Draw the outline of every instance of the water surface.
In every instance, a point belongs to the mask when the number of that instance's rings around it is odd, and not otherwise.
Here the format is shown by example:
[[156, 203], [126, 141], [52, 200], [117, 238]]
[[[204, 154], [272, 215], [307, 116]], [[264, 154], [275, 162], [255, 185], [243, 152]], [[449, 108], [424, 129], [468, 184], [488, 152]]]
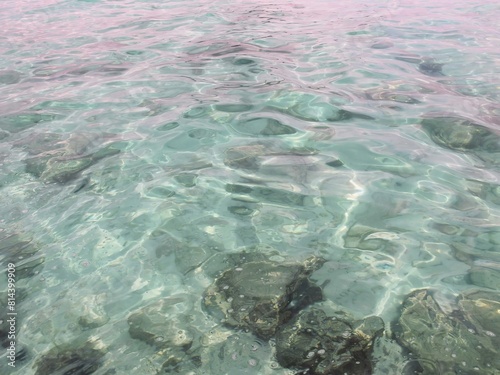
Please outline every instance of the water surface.
[[217, 262], [217, 255], [258, 246], [272, 246], [286, 259], [300, 261], [312, 255], [323, 256], [328, 262], [311, 277], [322, 287], [326, 298], [359, 318], [376, 314], [386, 322], [385, 345], [396, 353], [388, 359], [378, 352], [375, 374], [401, 373], [408, 359], [391, 338], [390, 323], [396, 319], [403, 296], [417, 288], [435, 288], [446, 298], [472, 288], [500, 290], [500, 186], [500, 52], [499, 5], [478, 1], [332, 1], [76, 1], [10, 1], [1, 4], [0, 75], [0, 236], [25, 250], [0, 257], [17, 265], [18, 350], [26, 351], [13, 370], [2, 356], [1, 370], [14, 374], [36, 374], [35, 360], [53, 347], [93, 339], [106, 349], [104, 361], [95, 374], [156, 374], [163, 360], [154, 348], [129, 337], [127, 316], [161, 297], [179, 298], [172, 320], [190, 313], [190, 321], [179, 320], [179, 329], [197, 328], [193, 340], [222, 347], [227, 355], [206, 354], [197, 374], [292, 374], [275, 363], [271, 342], [257, 341], [249, 334], [232, 332], [201, 308], [201, 296], [214, 277], [204, 268], [207, 261]]

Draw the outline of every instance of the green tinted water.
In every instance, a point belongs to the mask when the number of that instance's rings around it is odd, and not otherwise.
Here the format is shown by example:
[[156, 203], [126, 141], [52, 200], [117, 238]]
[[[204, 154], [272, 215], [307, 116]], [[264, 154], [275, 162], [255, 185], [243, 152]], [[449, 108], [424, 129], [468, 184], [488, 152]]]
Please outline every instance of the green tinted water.
[[[394, 339], [392, 328], [406, 294], [418, 288], [434, 288], [443, 306], [453, 305], [455, 296], [472, 288], [497, 293], [500, 288], [499, 87], [500, 68], [498, 6], [440, 0], [428, 6], [408, 1], [356, 2], [226, 2], [82, 1], [71, 0], [4, 3], [0, 17], [4, 30], [0, 45], [0, 244], [2, 262], [16, 264], [17, 349], [20, 354], [13, 369], [2, 356], [1, 373], [37, 374], [35, 364], [54, 347], [77, 347], [89, 339], [107, 354], [91, 353], [90, 357], [102, 360], [94, 374], [157, 374], [168, 356], [181, 357], [184, 364], [172, 367], [181, 373], [212, 374], [292, 374], [276, 362], [273, 343], [226, 327], [202, 308], [202, 294], [227, 263], [223, 254], [250, 249], [277, 249], [280, 261], [301, 261], [314, 254], [327, 260], [311, 277], [322, 288], [326, 304], [333, 303], [360, 319], [373, 314], [383, 318], [387, 329], [377, 344], [373, 364], [375, 374], [400, 374], [410, 358]], [[181, 350], [162, 351], [129, 335], [129, 315], [164, 297], [171, 298], [167, 318], [174, 325], [166, 330], [166, 336], [182, 332], [179, 347], [188, 343], [199, 352], [185, 356]], [[2, 298], [2, 333], [7, 328], [6, 299]]]

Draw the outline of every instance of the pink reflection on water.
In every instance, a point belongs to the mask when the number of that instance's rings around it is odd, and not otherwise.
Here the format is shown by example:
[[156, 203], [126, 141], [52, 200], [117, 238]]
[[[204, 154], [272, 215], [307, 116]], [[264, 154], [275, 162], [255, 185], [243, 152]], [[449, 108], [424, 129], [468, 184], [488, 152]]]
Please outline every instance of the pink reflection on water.
[[[493, 20], [495, 12], [479, 12], [474, 10], [481, 2], [464, 1], [462, 7], [452, 0], [440, 0], [424, 5], [420, 0], [354, 1], [299, 0], [249, 1], [237, 1], [229, 2], [201, 0], [196, 2], [196, 6], [188, 6], [182, 2], [160, 2], [156, 3], [100, 1], [95, 2], [36, 0], [32, 1], [17, 1], [2, 5], [2, 25], [5, 43], [0, 51], [4, 52], [11, 48], [24, 48], [43, 47], [46, 54], [59, 51], [61, 39], [92, 37], [98, 39], [92, 47], [99, 50], [122, 48], [124, 44], [111, 41], [112, 37], [128, 35], [132, 38], [139, 38], [149, 27], [168, 26], [165, 21], [185, 18], [178, 27], [156, 36], [149, 36], [156, 41], [198, 37], [205, 35], [207, 26], [213, 23], [214, 34], [227, 37], [233, 35], [250, 39], [293, 36], [312, 36], [318, 39], [318, 43], [335, 41], [332, 36], [340, 37], [347, 32], [373, 27], [382, 22], [417, 24], [426, 22], [426, 29], [430, 31], [449, 32], [456, 30], [459, 21], [461, 31], [472, 31], [479, 26], [484, 30], [489, 27], [499, 35], [494, 22], [489, 26], [484, 20]], [[453, 19], [452, 23], [437, 22], [433, 25], [428, 20]], [[141, 43], [137, 40], [126, 44]]]
[[[9, 42], [19, 46], [36, 43], [53, 43], [60, 42], [61, 38], [82, 37], [92, 35], [102, 38], [103, 30], [119, 27], [134, 30], [142, 22], [147, 22], [152, 26], [156, 23], [185, 16], [187, 28], [196, 30], [196, 24], [210, 23], [209, 14], [215, 15], [214, 19], [225, 20], [229, 27], [221, 27], [232, 33], [240, 32], [251, 26], [262, 28], [262, 33], [268, 33], [272, 31], [289, 32], [300, 31], [307, 33], [310, 28], [315, 29], [321, 24], [327, 32], [328, 26], [342, 27], [342, 23], [352, 26], [352, 20], [364, 18], [369, 21], [388, 14], [384, 7], [374, 6], [353, 6], [353, 2], [299, 1], [267, 1], [249, 2], [239, 1], [228, 3], [203, 0], [198, 2], [196, 7], [189, 7], [181, 2], [161, 3], [154, 5], [150, 3], [99, 1], [93, 2], [36, 0], [31, 2], [17, 1], [3, 5], [2, 10], [3, 32]], [[183, 37], [183, 26], [180, 33], [166, 33], [168, 37]], [[138, 35], [132, 32], [131, 37]]]
[[[436, 51], [454, 51], [455, 55], [465, 54], [492, 57], [491, 69], [498, 64], [499, 31], [494, 20], [500, 17], [500, 6], [485, 7], [481, 1], [458, 0], [439, 0], [429, 3], [416, 0], [386, 0], [379, 1], [357, 0], [331, 0], [195, 1], [196, 6], [189, 6], [183, 1], [140, 2], [136, 1], [80, 1], [22, 0], [2, 5], [1, 19], [3, 32], [0, 54], [12, 57], [10, 63], [33, 66], [32, 76], [38, 80], [36, 86], [24, 87], [26, 95], [31, 90], [42, 90], [55, 84], [47, 81], [68, 78], [88, 82], [82, 78], [87, 73], [97, 75], [102, 83], [116, 78], [103, 76], [119, 66], [124, 70], [115, 75], [129, 79], [143, 79], [138, 73], [146, 71], [155, 79], [163, 78], [154, 69], [166, 68], [194, 79], [215, 82], [233, 77], [202, 77], [207, 65], [231, 56], [245, 56], [259, 60], [268, 77], [262, 74], [259, 79], [268, 83], [285, 82], [330, 94], [335, 84], [335, 92], [352, 100], [365, 97], [364, 87], [372, 85], [375, 79], [366, 76], [376, 76], [379, 83], [388, 87], [403, 86], [405, 81], [411, 81], [417, 92], [425, 99], [425, 90], [442, 98], [453, 97], [456, 88], [443, 83], [443, 79], [419, 74], [416, 67], [401, 59], [433, 59]], [[330, 77], [348, 75], [356, 82], [346, 90]], [[150, 59], [135, 63], [134, 52], [153, 55]], [[485, 105], [471, 100], [467, 107], [478, 108]], [[75, 89], [67, 87], [65, 92], [58, 88], [57, 94], [62, 96]], [[472, 72], [464, 69], [464, 76], [470, 76]], [[385, 48], [371, 48], [377, 43]], [[472, 71], [476, 66], [470, 62]], [[495, 80], [487, 76], [484, 80]]]

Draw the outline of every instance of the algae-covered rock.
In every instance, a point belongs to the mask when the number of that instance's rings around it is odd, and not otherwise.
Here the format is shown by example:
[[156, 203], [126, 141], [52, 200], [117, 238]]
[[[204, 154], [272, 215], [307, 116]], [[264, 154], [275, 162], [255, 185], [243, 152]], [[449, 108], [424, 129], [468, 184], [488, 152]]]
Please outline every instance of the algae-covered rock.
[[245, 169], [254, 170], [258, 169], [259, 165], [259, 157], [265, 155], [270, 152], [267, 146], [263, 144], [254, 144], [252, 145], [237, 146], [228, 149], [225, 154], [224, 163], [228, 166], [232, 168], [238, 168]]
[[277, 111], [289, 116], [310, 122], [331, 122], [340, 121], [358, 118], [359, 119], [373, 119], [372, 117], [362, 114], [343, 109], [329, 102], [325, 101], [322, 96], [313, 94], [307, 92], [280, 90], [272, 95], [266, 103], [267, 107], [270, 111]]
[[399, 60], [411, 63], [416, 65], [418, 70], [422, 73], [429, 76], [444, 76], [443, 71], [442, 73], [442, 68], [444, 64], [436, 62], [433, 58], [413, 55], [409, 56], [397, 56], [396, 59]]
[[395, 91], [380, 89], [375, 90], [371, 90], [366, 93], [367, 98], [373, 100], [390, 101], [407, 104], [417, 104], [421, 102], [409, 95], [401, 93]]
[[180, 369], [196, 368], [198, 346], [193, 346], [197, 332], [192, 323], [193, 317], [192, 312], [193, 306], [188, 295], [179, 294], [162, 298], [134, 312], [128, 317], [129, 333], [131, 337], [154, 347], [155, 351], [154, 355], [148, 358], [150, 365], [156, 368], [158, 373], [179, 373]]
[[73, 134], [67, 139], [62, 134], [47, 133], [33, 133], [15, 142], [14, 146], [25, 150], [31, 157], [24, 160], [26, 167], [26, 171], [36, 177], [48, 182], [55, 182], [64, 183], [73, 179], [82, 171], [106, 157], [120, 153], [122, 146], [120, 142], [111, 143], [96, 149], [95, 142], [99, 139], [99, 135], [93, 134]]
[[373, 316], [358, 321], [351, 319], [345, 314], [340, 314], [329, 316], [321, 309], [314, 307], [299, 312], [296, 317], [286, 324], [280, 327], [276, 336], [276, 353], [278, 361], [283, 367], [306, 370], [308, 374], [316, 375], [339, 374], [346, 373], [352, 375], [371, 374], [372, 366], [370, 356], [375, 338], [382, 334], [385, 327], [381, 318]]
[[101, 159], [120, 153], [120, 149], [111, 144], [102, 148], [95, 152], [84, 155], [67, 154], [61, 150], [41, 154], [38, 156], [31, 158], [25, 160], [27, 172], [48, 182], [53, 182], [64, 183], [73, 179], [82, 171], [94, 164]]
[[484, 267], [473, 266], [468, 273], [469, 277], [471, 283], [477, 286], [482, 287], [489, 288], [495, 290], [500, 291], [500, 270], [493, 269]]
[[39, 254], [40, 246], [32, 238], [23, 233], [10, 233], [8, 234], [0, 235], [0, 260], [6, 268], [9, 263], [15, 264], [15, 272], [17, 280], [34, 276], [38, 272], [43, 268], [45, 258], [40, 252]]
[[475, 151], [500, 152], [500, 136], [484, 126], [476, 124], [467, 119], [458, 117], [437, 116], [423, 119], [421, 122], [423, 128], [433, 141], [440, 146], [457, 151]]
[[474, 291], [463, 294], [453, 303], [442, 306], [435, 297], [432, 291], [425, 289], [415, 291], [408, 295], [403, 304], [400, 318], [396, 327], [396, 339], [411, 352], [412, 363], [416, 364], [413, 370], [419, 374], [428, 375], [441, 374], [445, 375], [458, 374], [471, 374], [475, 373], [489, 375], [500, 373], [500, 293], [484, 291]]
[[188, 329], [190, 321], [189, 313], [192, 307], [187, 296], [181, 295], [162, 298], [153, 303], [134, 312], [128, 317], [129, 333], [132, 338], [137, 339], [160, 349], [168, 348], [174, 351], [184, 351], [191, 347], [193, 340], [193, 334]]
[[59, 148], [63, 145], [59, 143], [64, 139], [60, 134], [52, 133], [33, 133], [29, 135], [20, 139], [13, 143], [13, 146], [24, 149], [28, 154], [33, 155], [37, 155], [44, 152], [50, 151]]
[[21, 79], [22, 76], [21, 73], [15, 70], [10, 70], [4, 69], [6, 70], [0, 70], [0, 85], [5, 85], [18, 83]]
[[96, 294], [98, 295], [93, 294], [85, 296], [81, 300], [82, 307], [82, 311], [80, 316], [78, 320], [79, 325], [86, 329], [90, 329], [100, 327], [107, 323], [110, 319], [103, 306], [105, 299], [105, 294]]
[[306, 204], [308, 196], [307, 195], [298, 193], [284, 189], [254, 185], [232, 184], [226, 184], [225, 190], [229, 193], [244, 197], [251, 200], [287, 206], [303, 206]]
[[385, 230], [371, 227], [356, 223], [354, 223], [347, 232], [344, 237], [344, 246], [348, 248], [356, 248], [364, 250], [379, 250], [383, 248], [390, 242], [391, 237]]
[[500, 185], [495, 183], [490, 183], [482, 181], [472, 179], [468, 179], [466, 182], [468, 191], [472, 194], [488, 202], [498, 205], [500, 205]]
[[442, 68], [444, 64], [435, 62], [433, 59], [423, 59], [418, 65], [418, 70], [424, 74], [428, 75], [429, 76], [444, 76], [444, 73], [442, 72]]
[[232, 168], [247, 170], [257, 170], [263, 165], [268, 164], [270, 160], [277, 158], [288, 159], [290, 163], [297, 164], [302, 159], [306, 159], [312, 155], [317, 154], [317, 151], [307, 148], [296, 148], [288, 149], [269, 142], [262, 142], [257, 143], [241, 145], [228, 148], [225, 152], [224, 164]]
[[[275, 361], [273, 363], [273, 352], [270, 344], [258, 339], [253, 335], [249, 333], [238, 332], [238, 333], [225, 332], [218, 327], [212, 330], [202, 338], [203, 344], [202, 349], [198, 352], [200, 367], [198, 370], [190, 373], [197, 374], [270, 374], [270, 368], [278, 367]], [[191, 372], [185, 371], [180, 373], [187, 374]], [[280, 370], [276, 374], [283, 374]]]
[[197, 174], [193, 173], [179, 173], [176, 177], [175, 175], [175, 180], [186, 187], [192, 187], [196, 185]]
[[56, 114], [30, 110], [26, 110], [28, 111], [2, 116], [0, 118], [0, 128], [11, 133], [18, 133], [25, 130], [33, 127], [39, 124], [46, 122], [58, 121], [64, 118], [64, 116]]
[[267, 339], [273, 336], [280, 325], [290, 319], [297, 311], [311, 303], [322, 300], [322, 293], [320, 288], [311, 282], [307, 277], [325, 262], [322, 258], [312, 257], [302, 263], [294, 262], [279, 262], [270, 260], [252, 261], [244, 263], [237, 267], [224, 271], [206, 291], [203, 299], [204, 307], [211, 313], [223, 319], [224, 324], [250, 331], [262, 338]]
[[83, 344], [72, 343], [67, 345], [61, 345], [51, 349], [36, 360], [35, 364], [36, 370], [35, 375], [73, 374], [84, 375], [88, 375], [92, 374], [102, 366], [103, 357], [106, 353], [104, 346], [101, 341], [96, 340], [92, 341], [88, 341]]
[[259, 136], [277, 136], [284, 135], [293, 134], [297, 132], [297, 130], [290, 126], [282, 123], [274, 118], [266, 117], [257, 117], [235, 123], [232, 127], [238, 132], [246, 135]]

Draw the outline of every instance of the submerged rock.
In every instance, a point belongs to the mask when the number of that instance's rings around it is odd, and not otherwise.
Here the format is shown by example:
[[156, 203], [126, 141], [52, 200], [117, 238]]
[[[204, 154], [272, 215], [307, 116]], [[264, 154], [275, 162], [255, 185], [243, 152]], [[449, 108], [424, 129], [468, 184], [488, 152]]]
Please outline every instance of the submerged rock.
[[58, 182], [63, 183], [69, 181], [74, 178], [76, 174], [92, 165], [93, 161], [92, 157], [83, 157], [67, 158], [63, 157], [59, 158], [55, 157], [53, 158], [39, 158], [26, 160], [26, 171], [48, 182]]
[[446, 75], [442, 71], [443, 63], [438, 63], [432, 58], [413, 55], [414, 56], [399, 56], [395, 59], [407, 62], [417, 65], [417, 69], [422, 73], [429, 76], [442, 76]]
[[102, 365], [102, 357], [106, 354], [104, 346], [101, 342], [97, 341], [88, 341], [80, 345], [75, 343], [54, 347], [40, 357], [35, 363], [36, 370], [35, 375], [73, 374], [84, 375], [88, 375], [93, 373], [99, 369]]
[[280, 259], [280, 253], [274, 248], [270, 246], [262, 244], [257, 244], [259, 245], [250, 246], [241, 251], [235, 252], [224, 252], [224, 251], [213, 253], [209, 258], [208, 256], [201, 266], [203, 273], [212, 279], [214, 279], [221, 276], [224, 271], [229, 269], [241, 267], [244, 264], [250, 262], [265, 262], [271, 259]]
[[233, 184], [227, 184], [225, 188], [226, 191], [235, 195], [236, 196], [244, 197], [251, 201], [265, 202], [289, 206], [304, 206], [306, 203], [307, 195], [297, 193], [282, 189], [257, 186], [253, 185]]
[[471, 179], [468, 180], [466, 180], [467, 189], [471, 194], [480, 198], [488, 202], [498, 205], [500, 205], [500, 184], [490, 183], [487, 182]]
[[477, 266], [472, 266], [468, 273], [468, 276], [470, 283], [480, 287], [488, 288], [494, 290], [500, 290], [500, 270], [485, 267]]
[[62, 138], [60, 134], [52, 133], [33, 133], [13, 143], [14, 147], [22, 148], [31, 155], [37, 155], [41, 153], [53, 150], [59, 148], [64, 147], [58, 142], [62, 142]]
[[412, 369], [416, 373], [425, 375], [444, 374], [471, 374], [475, 373], [489, 375], [498, 374], [500, 370], [500, 293], [487, 291], [474, 291], [462, 294], [449, 307], [439, 303], [432, 291], [426, 289], [415, 291], [409, 295], [403, 303], [401, 315], [396, 326], [396, 339], [411, 352], [414, 360], [409, 363], [414, 365]]
[[422, 73], [429, 76], [444, 76], [444, 73], [442, 72], [442, 68], [444, 64], [440, 63], [436, 63], [433, 59], [423, 59], [418, 65], [418, 70]]
[[196, 185], [197, 175], [198, 174], [192, 173], [180, 173], [174, 177], [177, 182], [185, 186], [186, 187], [193, 187]]
[[389, 48], [394, 46], [394, 44], [392, 42], [388, 41], [381, 41], [376, 43], [375, 43], [370, 46], [370, 48], [375, 49], [384, 49]]
[[21, 279], [33, 276], [42, 269], [45, 260], [44, 256], [38, 254], [40, 249], [40, 245], [33, 241], [33, 239], [22, 233], [14, 233], [0, 236], [0, 259], [5, 267], [10, 263], [16, 264], [16, 279]]
[[21, 73], [15, 70], [0, 70], [0, 84], [13, 84], [18, 83], [21, 79]]
[[110, 156], [120, 153], [119, 147], [115, 144], [110, 144], [94, 152], [83, 155], [79, 153], [86, 150], [85, 146], [74, 145], [77, 149], [57, 148], [44, 152], [42, 151], [51, 146], [43, 146], [41, 151], [37, 148], [33, 151], [27, 151], [38, 156], [25, 160], [26, 168], [27, 172], [48, 182], [55, 182], [64, 183], [75, 178], [80, 172], [104, 158]]
[[192, 328], [192, 318], [191, 312], [193, 307], [189, 300], [188, 296], [180, 294], [162, 298], [134, 312], [128, 317], [129, 333], [132, 338], [143, 341], [145, 343], [155, 347], [157, 351], [154, 356], [158, 368], [163, 372], [170, 372], [167, 370], [177, 368], [181, 363], [191, 361], [194, 354], [188, 351], [192, 347], [195, 336], [194, 328]]
[[325, 260], [321, 258], [311, 257], [302, 263], [292, 262], [278, 262], [270, 260], [259, 260], [246, 262], [237, 267], [225, 270], [205, 292], [203, 303], [205, 308], [214, 315], [221, 318], [226, 325], [250, 331], [264, 339], [268, 339], [274, 335], [279, 326], [290, 319], [297, 311], [306, 306], [322, 299], [322, 293], [320, 288], [308, 279], [309, 275], [324, 264]]
[[352, 375], [371, 374], [372, 367], [370, 357], [374, 339], [382, 334], [384, 327], [382, 319], [378, 317], [372, 316], [365, 319], [356, 321], [343, 314], [337, 314], [333, 316], [327, 316], [325, 312], [318, 308], [312, 307], [299, 313], [293, 320], [280, 327], [276, 336], [276, 355], [279, 363], [284, 367], [306, 370], [308, 374], [315, 375], [342, 374], [346, 373]]
[[[277, 197], [281, 195], [287, 195], [286, 200], [293, 196], [300, 202], [305, 196], [297, 193], [304, 193], [308, 196], [311, 191], [311, 185], [316, 183], [317, 179], [324, 179], [325, 175], [333, 174], [331, 168], [337, 168], [343, 165], [341, 161], [329, 155], [320, 154], [315, 150], [308, 147], [292, 147], [276, 142], [269, 142], [263, 141], [258, 143], [235, 146], [226, 149], [225, 153], [224, 164], [245, 177], [247, 183], [256, 183], [252, 195], [257, 199], [263, 198], [266, 202], [268, 196]], [[317, 127], [313, 129], [315, 135], [321, 136], [321, 132], [325, 130]], [[258, 177], [252, 174], [256, 171], [259, 172]], [[236, 184], [228, 184], [228, 186], [236, 186]], [[274, 190], [267, 192], [268, 188]]]
[[469, 152], [473, 151], [500, 152], [500, 136], [486, 127], [476, 124], [465, 118], [456, 117], [436, 116], [438, 117], [426, 118], [421, 121], [422, 126], [424, 130], [436, 144], [442, 147], [458, 151], [462, 151]]
[[81, 315], [78, 320], [79, 325], [86, 329], [90, 329], [100, 327], [107, 323], [109, 321], [109, 317], [103, 307], [105, 299], [105, 293], [87, 295], [81, 299], [82, 311]]
[[148, 344], [158, 348], [175, 347], [182, 348], [186, 350], [191, 346], [193, 339], [193, 335], [185, 329], [189, 322], [189, 316], [180, 314], [178, 310], [188, 312], [190, 308], [187, 297], [182, 295], [163, 298], [147, 306], [140, 309], [133, 313], [128, 317], [129, 333], [132, 338], [140, 340]]
[[259, 166], [259, 157], [267, 154], [271, 152], [269, 146], [262, 144], [255, 144], [251, 145], [246, 145], [233, 147], [228, 149], [225, 153], [224, 164], [232, 168], [238, 168], [252, 170], [257, 170]]
[[352, 119], [357, 119], [374, 120], [371, 116], [343, 109], [324, 100], [322, 96], [304, 92], [296, 91], [278, 90], [270, 97], [266, 103], [266, 109], [272, 112], [279, 112], [298, 119], [310, 122], [318, 122], [320, 123], [342, 121]]
[[238, 122], [232, 126], [237, 132], [248, 135], [259, 136], [275, 136], [293, 134], [297, 132], [297, 130], [290, 126], [282, 123], [274, 118], [268, 117], [258, 117]]
[[63, 134], [47, 133], [33, 133], [15, 142], [14, 147], [21, 148], [34, 157], [25, 159], [26, 169], [27, 172], [46, 181], [64, 183], [74, 178], [82, 171], [95, 163], [101, 159], [116, 154], [120, 152], [120, 142], [111, 143], [93, 152], [89, 152], [96, 148], [96, 142], [103, 136], [96, 134], [72, 134], [69, 138], [65, 138]]
[[0, 128], [11, 133], [17, 133], [37, 125], [44, 122], [50, 122], [59, 120], [63, 118], [63, 116], [49, 113], [41, 113], [37, 111], [28, 111], [15, 114], [8, 115], [0, 117]]
[[421, 102], [409, 95], [389, 90], [378, 89], [376, 90], [371, 90], [366, 92], [367, 99], [376, 100], [392, 101], [406, 104], [417, 104]]
[[[202, 338], [203, 346], [199, 353], [200, 367], [194, 372], [182, 371], [178, 372], [184, 374], [269, 374], [269, 367], [278, 367], [274, 361], [272, 348], [270, 344], [261, 340], [257, 339], [251, 334], [238, 332], [240, 333], [235, 334], [219, 332], [216, 328]], [[277, 374], [283, 374], [279, 370]]]

